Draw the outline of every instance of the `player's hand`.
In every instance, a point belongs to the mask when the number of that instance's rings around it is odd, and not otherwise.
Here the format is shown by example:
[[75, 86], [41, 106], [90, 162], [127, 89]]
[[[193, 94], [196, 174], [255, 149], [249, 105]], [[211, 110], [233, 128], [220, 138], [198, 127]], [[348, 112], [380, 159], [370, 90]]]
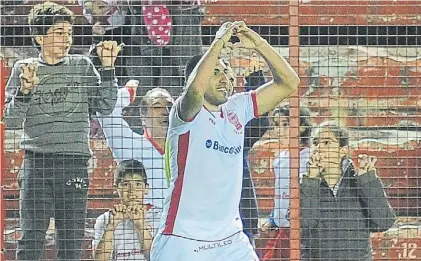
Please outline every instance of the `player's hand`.
[[110, 210], [110, 213], [108, 227], [109, 225], [112, 229], [116, 229], [119, 224], [124, 220], [127, 215], [128, 211], [126, 206], [122, 204], [117, 204], [119, 205], [115, 205], [113, 209]]
[[375, 165], [377, 161], [377, 157], [373, 156], [369, 156], [365, 154], [362, 154], [358, 155], [358, 175], [362, 175], [367, 173], [371, 171], [375, 171], [376, 169]]
[[132, 221], [134, 225], [137, 229], [141, 230], [145, 229], [145, 227], [146, 207], [142, 204], [132, 204], [128, 209], [128, 216]]
[[265, 41], [259, 34], [247, 27], [247, 26], [244, 21], [238, 21], [233, 23], [238, 27], [238, 28], [235, 33], [235, 37], [236, 35], [239, 39], [241, 41], [235, 44], [234, 43], [234, 48], [238, 48], [255, 49], [259, 46]]
[[37, 72], [38, 68], [36, 64], [33, 63], [28, 65], [22, 64], [20, 67], [21, 72], [19, 76], [20, 80], [21, 87], [20, 89], [23, 94], [29, 94], [33, 89], [39, 82], [39, 78], [37, 76]]
[[124, 45], [122, 44], [118, 45], [116, 41], [103, 41], [97, 44], [97, 53], [102, 65], [102, 67], [107, 68], [114, 67], [115, 62], [118, 54], [121, 50]]
[[320, 178], [320, 175], [323, 169], [322, 162], [323, 162], [322, 157], [318, 151], [317, 150], [313, 150], [311, 153], [309, 160], [308, 164], [307, 162], [308, 172], [307, 177], [310, 178]]
[[232, 49], [232, 44], [230, 41], [231, 38], [233, 34], [238, 28], [238, 26], [231, 22], [225, 22], [219, 29], [216, 33], [215, 37], [215, 41], [218, 40], [222, 40], [224, 43], [224, 47], [231, 47]]

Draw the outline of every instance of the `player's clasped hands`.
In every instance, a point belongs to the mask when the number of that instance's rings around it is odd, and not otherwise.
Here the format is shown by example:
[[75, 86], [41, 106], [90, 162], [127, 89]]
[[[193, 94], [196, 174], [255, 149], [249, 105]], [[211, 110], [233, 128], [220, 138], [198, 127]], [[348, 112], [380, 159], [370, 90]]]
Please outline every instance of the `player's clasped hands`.
[[38, 68], [36, 64], [33, 63], [29, 64], [24, 64], [20, 65], [21, 74], [19, 75], [21, 87], [21, 92], [26, 95], [30, 93], [33, 89], [39, 82], [39, 78], [37, 76], [37, 72]]
[[[265, 42], [265, 41], [259, 34], [247, 27], [244, 21], [237, 21], [233, 22], [225, 22], [219, 29], [216, 34], [215, 39], [218, 40], [222, 40], [224, 43], [224, 48], [230, 48], [228, 49], [239, 48], [254, 49], [258, 48], [261, 44]], [[234, 44], [230, 41], [232, 36], [238, 37], [240, 41]]]

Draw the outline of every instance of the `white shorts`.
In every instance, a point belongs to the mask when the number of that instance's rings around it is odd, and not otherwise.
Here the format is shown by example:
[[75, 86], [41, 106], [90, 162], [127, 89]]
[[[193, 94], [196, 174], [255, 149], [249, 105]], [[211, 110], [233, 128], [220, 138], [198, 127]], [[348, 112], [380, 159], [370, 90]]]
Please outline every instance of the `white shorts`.
[[259, 260], [247, 236], [242, 232], [238, 232], [232, 236], [220, 241], [200, 241], [169, 235], [164, 235], [160, 234], [156, 236], [153, 242], [151, 252], [151, 261], [257, 261]]

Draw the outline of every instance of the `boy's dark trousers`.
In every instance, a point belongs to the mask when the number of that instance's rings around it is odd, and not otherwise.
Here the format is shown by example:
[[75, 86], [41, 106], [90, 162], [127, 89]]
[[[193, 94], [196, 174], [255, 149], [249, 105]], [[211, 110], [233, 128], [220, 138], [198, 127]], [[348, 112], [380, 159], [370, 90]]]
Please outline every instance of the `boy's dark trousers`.
[[89, 182], [87, 169], [89, 157], [85, 156], [34, 153], [29, 151], [25, 151], [24, 159], [19, 173], [18, 180], [20, 188], [20, 223], [22, 231], [22, 237], [18, 242], [16, 260], [40, 260], [44, 249], [45, 237], [50, 221], [50, 217], [55, 217], [56, 235], [56, 250], [57, 260], [81, 260], [82, 248], [84, 236], [87, 201]]

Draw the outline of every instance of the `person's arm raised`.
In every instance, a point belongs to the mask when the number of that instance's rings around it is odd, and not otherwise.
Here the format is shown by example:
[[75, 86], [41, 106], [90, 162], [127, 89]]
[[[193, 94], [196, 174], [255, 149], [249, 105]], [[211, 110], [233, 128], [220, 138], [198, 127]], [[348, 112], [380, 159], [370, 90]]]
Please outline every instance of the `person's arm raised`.
[[282, 56], [264, 39], [257, 33], [246, 26], [244, 22], [238, 22], [239, 29], [236, 35], [240, 39], [241, 43], [239, 45], [249, 49], [254, 49], [261, 55], [268, 65], [271, 71], [273, 78], [271, 81], [264, 84], [256, 90], [256, 96], [258, 115], [262, 115], [271, 110], [283, 100], [291, 95], [298, 88], [300, 80], [298, 76], [294, 70]]
[[228, 45], [233, 32], [233, 30], [238, 27], [232, 22], [225, 22], [220, 28], [216, 34], [215, 39], [207, 51], [200, 60], [193, 70], [186, 82], [186, 90], [181, 97], [177, 106], [179, 118], [184, 121], [188, 121], [195, 117], [203, 105], [205, 91], [206, 93], [207, 84], [213, 73], [219, 58], [221, 50]]

